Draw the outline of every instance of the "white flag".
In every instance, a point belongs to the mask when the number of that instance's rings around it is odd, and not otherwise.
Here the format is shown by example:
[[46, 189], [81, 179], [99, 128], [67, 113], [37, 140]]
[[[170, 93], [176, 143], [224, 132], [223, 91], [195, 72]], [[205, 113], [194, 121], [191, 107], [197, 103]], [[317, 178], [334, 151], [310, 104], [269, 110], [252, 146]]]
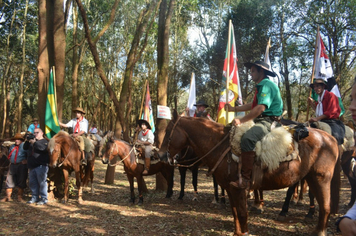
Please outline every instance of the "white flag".
[[189, 113], [188, 115], [193, 118], [195, 113], [196, 107], [193, 105], [196, 104], [196, 92], [195, 79], [195, 75], [193, 72], [192, 74], [190, 88], [189, 92], [189, 96], [187, 106], [188, 109], [189, 107]]
[[269, 55], [269, 49], [271, 45], [270, 44], [270, 39], [271, 41], [270, 37], [269, 40], [267, 44], [265, 55], [264, 60], [264, 62], [268, 64], [270, 69], [271, 69], [271, 65]]
[[315, 64], [315, 70], [314, 77], [315, 79], [318, 78], [324, 79], [325, 81], [329, 78], [333, 76], [333, 72], [331, 64], [329, 59], [326, 53], [326, 50], [323, 42], [320, 35], [319, 34], [317, 45], [317, 52]]

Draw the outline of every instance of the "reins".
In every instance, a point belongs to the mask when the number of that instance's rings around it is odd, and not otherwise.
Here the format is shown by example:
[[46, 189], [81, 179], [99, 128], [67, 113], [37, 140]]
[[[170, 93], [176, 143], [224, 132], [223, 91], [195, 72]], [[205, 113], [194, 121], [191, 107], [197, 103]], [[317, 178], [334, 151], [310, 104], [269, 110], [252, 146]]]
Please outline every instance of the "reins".
[[[134, 146], [133, 146], [130, 151], [124, 158], [119, 161], [115, 161], [117, 162], [114, 164], [110, 164], [110, 157], [111, 157], [114, 150], [114, 147], [112, 147], [110, 153], [109, 157], [109, 161], [108, 165], [110, 166], [114, 166], [118, 165], [130, 156], [133, 150], [135, 149]], [[117, 148], [117, 145], [115, 141], [114, 142], [115, 148]], [[118, 155], [117, 153], [116, 155]], [[117, 151], [118, 153], [118, 150]]]
[[[64, 162], [67, 158], [68, 157], [70, 152], [71, 152], [72, 148], [73, 145], [71, 145], [69, 150], [63, 161], [57, 166], [60, 167], [62, 166]], [[60, 152], [58, 155], [58, 160], [60, 156]]]

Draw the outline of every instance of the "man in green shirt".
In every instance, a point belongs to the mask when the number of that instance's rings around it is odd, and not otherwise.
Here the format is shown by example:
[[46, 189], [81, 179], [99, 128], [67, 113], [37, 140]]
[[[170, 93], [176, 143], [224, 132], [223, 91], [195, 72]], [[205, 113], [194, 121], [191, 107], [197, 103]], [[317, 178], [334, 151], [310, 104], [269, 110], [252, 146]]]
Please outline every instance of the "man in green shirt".
[[229, 111], [250, 111], [247, 115], [241, 118], [235, 118], [232, 123], [236, 126], [245, 122], [252, 120], [254, 121], [255, 125], [248, 130], [241, 138], [241, 153], [240, 162], [242, 165], [241, 171], [242, 179], [242, 184], [239, 184], [239, 181], [231, 182], [230, 185], [240, 189], [248, 188], [251, 177], [253, 165], [256, 154], [254, 150], [257, 142], [261, 140], [266, 134], [270, 132], [272, 123], [282, 115], [283, 109], [283, 103], [278, 86], [267, 77], [270, 76], [274, 77], [277, 75], [269, 69], [269, 65], [266, 63], [261, 61], [257, 61], [253, 63], [245, 63], [244, 65], [249, 69], [251, 69], [251, 75], [252, 79], [256, 84], [256, 88], [253, 102], [240, 106], [232, 107], [229, 103], [224, 107]]

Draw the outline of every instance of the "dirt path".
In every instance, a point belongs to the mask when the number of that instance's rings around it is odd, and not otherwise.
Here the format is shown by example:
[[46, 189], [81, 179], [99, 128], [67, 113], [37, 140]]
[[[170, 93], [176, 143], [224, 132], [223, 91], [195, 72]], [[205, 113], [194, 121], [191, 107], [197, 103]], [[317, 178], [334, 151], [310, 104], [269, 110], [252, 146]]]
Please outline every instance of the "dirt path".
[[[95, 164], [95, 191], [94, 195], [85, 192], [83, 196], [84, 201], [83, 205], [78, 205], [75, 196], [71, 197], [68, 204], [52, 202], [44, 206], [29, 205], [25, 203], [12, 202], [0, 203], [0, 235], [151, 235], [232, 235], [233, 227], [232, 216], [228, 200], [225, 206], [213, 204], [213, 188], [212, 178], [206, 176], [206, 170], [202, 169], [199, 173], [198, 186], [199, 195], [197, 201], [193, 201], [193, 188], [191, 184], [191, 173], [187, 173], [186, 195], [183, 200], [177, 200], [179, 193], [179, 173], [176, 169], [174, 192], [172, 199], [165, 199], [165, 192], [155, 192], [155, 176], [144, 177], [150, 192], [144, 196], [144, 202], [143, 206], [132, 205], [129, 201], [129, 187], [121, 165], [116, 168], [115, 185], [103, 185], [106, 167], [98, 159]], [[318, 211], [311, 223], [305, 223], [303, 219], [308, 210], [308, 203], [301, 206], [292, 206], [287, 221], [283, 223], [275, 221], [285, 198], [286, 189], [265, 192], [265, 211], [260, 215], [250, 212], [249, 221], [249, 228], [251, 235], [307, 235], [316, 226]], [[341, 235], [336, 233], [335, 222], [337, 217], [345, 213], [348, 209], [346, 205], [350, 197], [350, 187], [343, 176], [342, 181], [340, 208], [340, 215], [330, 217], [328, 232], [332, 235]], [[4, 196], [3, 189], [0, 197]], [[26, 200], [30, 199], [28, 194]]]

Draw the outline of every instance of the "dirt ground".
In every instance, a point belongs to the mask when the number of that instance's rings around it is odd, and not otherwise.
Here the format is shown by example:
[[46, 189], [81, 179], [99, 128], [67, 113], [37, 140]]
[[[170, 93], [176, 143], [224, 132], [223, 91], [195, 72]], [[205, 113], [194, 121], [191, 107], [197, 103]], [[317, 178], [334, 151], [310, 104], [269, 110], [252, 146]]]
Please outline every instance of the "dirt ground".
[[[191, 172], [187, 173], [186, 193], [183, 200], [178, 200], [179, 190], [179, 171], [175, 171], [175, 180], [174, 193], [171, 199], [165, 199], [165, 192], [155, 192], [155, 176], [144, 177], [150, 193], [144, 195], [144, 202], [143, 206], [133, 205], [129, 202], [129, 186], [121, 165], [116, 167], [115, 183], [111, 185], [103, 185], [106, 167], [98, 159], [95, 164], [95, 172], [94, 183], [95, 193], [84, 192], [83, 196], [84, 202], [81, 206], [77, 203], [76, 196], [72, 196], [66, 205], [54, 200], [43, 206], [29, 205], [25, 203], [13, 202], [0, 203], [0, 235], [233, 235], [233, 220], [228, 199], [225, 205], [213, 204], [213, 187], [212, 178], [206, 176], [207, 170], [202, 168], [199, 172], [198, 187], [199, 196], [197, 200], [193, 202], [193, 188], [191, 184]], [[266, 191], [264, 196], [265, 204], [264, 212], [260, 214], [250, 212], [249, 219], [249, 229], [251, 235], [308, 235], [313, 229], [317, 223], [318, 209], [312, 222], [307, 223], [303, 221], [308, 209], [308, 201], [300, 206], [291, 206], [287, 220], [283, 223], [276, 220], [282, 206], [286, 193], [286, 189], [275, 191]], [[347, 204], [350, 197], [350, 188], [346, 179], [342, 175], [342, 183], [340, 207], [339, 215], [330, 217], [328, 231], [329, 235], [341, 235], [336, 232], [335, 222], [337, 217], [343, 215], [348, 209]], [[30, 194], [28, 190], [24, 199], [30, 200]], [[4, 196], [4, 190], [2, 190], [0, 198]], [[72, 181], [74, 181], [74, 173], [72, 173]]]

